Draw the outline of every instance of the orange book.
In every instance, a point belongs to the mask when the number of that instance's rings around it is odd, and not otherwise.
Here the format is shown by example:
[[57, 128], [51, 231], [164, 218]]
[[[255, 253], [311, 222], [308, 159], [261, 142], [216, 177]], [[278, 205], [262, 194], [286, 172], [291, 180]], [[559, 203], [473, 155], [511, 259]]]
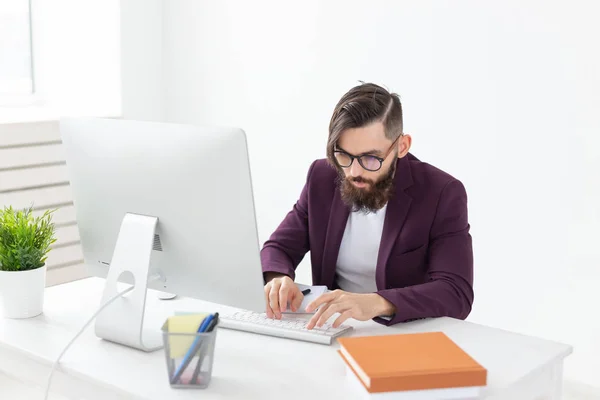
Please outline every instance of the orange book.
[[464, 351], [442, 332], [430, 332], [379, 336], [347, 337], [338, 338], [341, 348], [339, 353], [369, 393], [450, 388], [479, 387], [487, 384], [487, 370]]

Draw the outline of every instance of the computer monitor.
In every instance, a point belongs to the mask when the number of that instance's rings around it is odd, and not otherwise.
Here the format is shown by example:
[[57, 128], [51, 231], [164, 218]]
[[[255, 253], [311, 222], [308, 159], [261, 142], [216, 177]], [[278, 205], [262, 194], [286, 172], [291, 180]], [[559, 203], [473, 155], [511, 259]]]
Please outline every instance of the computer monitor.
[[151, 352], [161, 347], [160, 330], [152, 331], [143, 330], [146, 287], [251, 311], [264, 312], [266, 306], [246, 137], [242, 129], [206, 127], [176, 124], [100, 118], [63, 118], [60, 125], [85, 264], [93, 275], [106, 278], [103, 302], [117, 294], [117, 281], [135, 284], [134, 290], [124, 299], [118, 299], [99, 314], [96, 323], [96, 334], [102, 338]]

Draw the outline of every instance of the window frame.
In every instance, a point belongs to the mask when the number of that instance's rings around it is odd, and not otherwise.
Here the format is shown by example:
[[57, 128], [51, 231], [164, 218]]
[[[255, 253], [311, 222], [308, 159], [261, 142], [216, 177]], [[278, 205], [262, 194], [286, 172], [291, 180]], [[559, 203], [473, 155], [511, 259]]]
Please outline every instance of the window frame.
[[36, 90], [35, 57], [33, 34], [33, 21], [32, 0], [27, 0], [28, 12], [29, 50], [31, 61], [29, 66], [31, 79], [31, 93], [18, 94], [4, 93], [0, 91], [0, 107], [17, 107], [43, 105], [43, 103]]

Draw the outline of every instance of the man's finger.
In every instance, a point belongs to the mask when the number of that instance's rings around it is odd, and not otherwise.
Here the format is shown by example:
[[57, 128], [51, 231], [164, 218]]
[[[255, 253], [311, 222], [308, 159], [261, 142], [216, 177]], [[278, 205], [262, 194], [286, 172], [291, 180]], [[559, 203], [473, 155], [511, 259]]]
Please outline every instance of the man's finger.
[[279, 292], [281, 285], [282, 284], [278, 282], [274, 282], [272, 286], [269, 294], [269, 298], [270, 306], [275, 316], [275, 318], [279, 319], [280, 317], [279, 300]]
[[336, 313], [341, 313], [349, 309], [350, 307], [346, 305], [338, 303], [332, 303], [327, 309], [319, 318], [316, 324], [317, 327], [322, 327], [329, 319], [331, 317]]
[[294, 292], [294, 296], [292, 300], [291, 298], [291, 303], [292, 311], [295, 312], [299, 309], [302, 303], [304, 296], [300, 291], [301, 290], [297, 290], [295, 291]]
[[269, 296], [272, 284], [268, 283], [264, 288], [266, 303], [266, 314], [268, 318], [273, 318], [274, 314], [270, 306], [270, 303]]
[[282, 285], [279, 290], [279, 302], [280, 312], [282, 313], [286, 311], [287, 310], [288, 298], [289, 289], [286, 285]]
[[327, 309], [330, 305], [332, 303], [324, 303], [326, 304], [322, 305], [309, 321], [306, 327], [308, 330], [313, 329], [320, 317]]
[[351, 310], [346, 310], [339, 316], [336, 319], [332, 325], [333, 328], [337, 328], [344, 322], [349, 318], [350, 318], [352, 313]]
[[323, 304], [327, 303], [334, 300], [338, 295], [338, 292], [334, 291], [332, 292], [324, 293], [310, 303], [308, 305], [306, 308], [306, 312], [312, 312], [317, 308]]

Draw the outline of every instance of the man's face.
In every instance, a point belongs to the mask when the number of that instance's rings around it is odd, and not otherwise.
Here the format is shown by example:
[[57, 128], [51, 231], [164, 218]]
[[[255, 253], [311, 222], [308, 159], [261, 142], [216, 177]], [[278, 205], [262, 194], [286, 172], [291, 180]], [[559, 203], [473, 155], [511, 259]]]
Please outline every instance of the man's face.
[[[385, 205], [391, 195], [397, 158], [405, 155], [410, 145], [410, 137], [401, 136], [395, 143], [385, 136], [384, 126], [380, 121], [363, 127], [348, 129], [342, 133], [335, 149], [353, 156], [373, 156], [384, 159], [379, 169], [379, 162], [375, 159], [363, 158], [364, 167], [359, 163], [358, 159], [354, 159], [350, 167], [340, 169], [344, 179], [341, 187], [342, 197], [346, 203], [352, 206], [355, 211], [376, 211]], [[370, 169], [378, 169], [377, 171], [370, 171]]]

